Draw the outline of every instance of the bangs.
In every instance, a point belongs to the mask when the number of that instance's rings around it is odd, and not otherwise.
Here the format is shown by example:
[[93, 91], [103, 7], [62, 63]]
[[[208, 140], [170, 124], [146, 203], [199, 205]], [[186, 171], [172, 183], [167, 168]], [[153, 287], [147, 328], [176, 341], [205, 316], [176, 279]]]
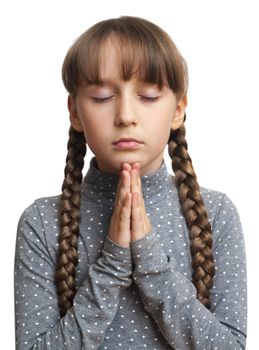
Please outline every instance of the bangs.
[[135, 17], [122, 17], [115, 19], [111, 19], [97, 23], [80, 36], [74, 44], [69, 50], [65, 58], [62, 69], [62, 76], [63, 82], [68, 92], [73, 95], [76, 95], [77, 89], [80, 85], [104, 84], [100, 76], [103, 49], [108, 39], [111, 39], [117, 50], [120, 59], [119, 78], [123, 81], [128, 81], [134, 77], [140, 81], [146, 83], [156, 84], [160, 89], [165, 85], [172, 89], [176, 95], [183, 95], [187, 92], [188, 80], [187, 67], [185, 62], [167, 33], [154, 24], [145, 20]]

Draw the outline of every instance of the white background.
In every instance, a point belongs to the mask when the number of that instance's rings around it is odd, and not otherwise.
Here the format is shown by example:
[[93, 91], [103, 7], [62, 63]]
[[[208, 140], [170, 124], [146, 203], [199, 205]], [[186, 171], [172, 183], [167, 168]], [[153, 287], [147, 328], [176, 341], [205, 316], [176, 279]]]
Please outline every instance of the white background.
[[[156, 23], [169, 33], [188, 63], [190, 79], [186, 125], [189, 150], [200, 185], [227, 193], [239, 210], [244, 229], [247, 255], [248, 277], [248, 331], [247, 350], [253, 350], [258, 342], [256, 322], [257, 318], [259, 293], [257, 280], [258, 272], [258, 176], [258, 93], [259, 63], [258, 41], [259, 23], [256, 1], [160, 1], [49, 1], [11, 1], [0, 2], [0, 61], [1, 131], [1, 177], [2, 189], [1, 212], [1, 327], [1, 348], [14, 349], [13, 265], [17, 223], [22, 211], [37, 198], [60, 194], [64, 171], [69, 124], [69, 117], [66, 106], [67, 94], [61, 82], [61, 66], [68, 48], [81, 33], [98, 21], [123, 15], [131, 15], [143, 17]], [[84, 175], [92, 155], [89, 149], [85, 161]], [[171, 173], [171, 165], [166, 148], [164, 157]]]

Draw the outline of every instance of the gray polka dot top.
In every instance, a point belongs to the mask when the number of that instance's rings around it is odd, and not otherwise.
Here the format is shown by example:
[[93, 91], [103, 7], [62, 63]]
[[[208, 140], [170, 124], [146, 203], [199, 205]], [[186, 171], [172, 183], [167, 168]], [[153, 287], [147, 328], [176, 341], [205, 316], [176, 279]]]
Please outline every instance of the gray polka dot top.
[[164, 160], [160, 169], [141, 178], [143, 195], [148, 216], [152, 225], [152, 231], [141, 239], [130, 242], [130, 248], [123, 248], [113, 242], [107, 235], [113, 208], [119, 175], [99, 171], [95, 157], [93, 157], [82, 183], [80, 232], [78, 242], [79, 262], [76, 269], [76, 293], [73, 304], [64, 317], [60, 318], [54, 281], [54, 277], [58, 245], [60, 196], [38, 198], [24, 210], [18, 222], [15, 254], [14, 275], [16, 350], [42, 349], [52, 350], [71, 349], [131, 350], [135, 349], [158, 350], [174, 349], [181, 350], [223, 350], [245, 349], [246, 339], [247, 296], [245, 243], [239, 215], [236, 206], [225, 193], [201, 187], [201, 192], [207, 211], [213, 234], [213, 250], [216, 272], [210, 298], [211, 306], [210, 311], [200, 303], [196, 297], [196, 290], [192, 282], [191, 254], [189, 248], [189, 234], [181, 209], [173, 177], [168, 171]]

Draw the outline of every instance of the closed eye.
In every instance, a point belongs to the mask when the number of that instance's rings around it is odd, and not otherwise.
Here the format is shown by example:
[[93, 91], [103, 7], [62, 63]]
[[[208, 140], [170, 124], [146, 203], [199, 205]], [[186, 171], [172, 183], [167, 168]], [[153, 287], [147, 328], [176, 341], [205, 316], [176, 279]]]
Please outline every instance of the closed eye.
[[149, 97], [141, 96], [141, 100], [142, 99], [147, 102], [153, 102], [158, 100], [159, 98], [159, 96], [155, 97]]
[[91, 97], [94, 102], [97, 103], [102, 103], [112, 97], [112, 96], [104, 98]]
[[[105, 98], [91, 97], [91, 99], [96, 103], [102, 103], [108, 100], [114, 96], [110, 96]], [[154, 102], [158, 100], [159, 98], [159, 96], [155, 97], [152, 97], [140, 96], [141, 99], [146, 102]]]

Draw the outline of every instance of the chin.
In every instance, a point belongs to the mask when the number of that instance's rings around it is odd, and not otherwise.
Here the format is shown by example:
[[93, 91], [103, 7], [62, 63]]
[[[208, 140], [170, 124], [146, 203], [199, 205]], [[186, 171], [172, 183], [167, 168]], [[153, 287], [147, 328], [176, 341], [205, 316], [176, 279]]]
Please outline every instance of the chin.
[[121, 157], [120, 164], [126, 162], [124, 163], [128, 163], [132, 166], [134, 163], [139, 162], [142, 164], [144, 163], [140, 160], [140, 157], [132, 155], [127, 155], [129, 156], [125, 156]]
[[143, 165], [143, 161], [142, 161], [140, 156], [136, 154], [130, 153], [127, 154], [123, 153], [125, 154], [120, 154], [115, 156], [113, 155], [109, 158], [113, 160], [108, 164], [107, 165], [107, 161], [104, 162], [102, 157], [102, 160], [99, 159], [99, 162], [97, 161], [100, 170], [102, 170], [111, 173], [119, 174], [121, 170], [122, 163], [127, 163], [131, 165], [131, 166], [136, 162], [140, 162], [141, 164], [141, 168]]

